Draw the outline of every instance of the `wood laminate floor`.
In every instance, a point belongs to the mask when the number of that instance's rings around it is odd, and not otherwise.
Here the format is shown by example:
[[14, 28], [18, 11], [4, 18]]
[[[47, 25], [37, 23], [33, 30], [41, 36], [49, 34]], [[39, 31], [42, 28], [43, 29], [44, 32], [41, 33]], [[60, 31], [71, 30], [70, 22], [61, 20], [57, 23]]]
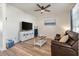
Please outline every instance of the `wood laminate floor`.
[[0, 56], [50, 56], [51, 54], [51, 49], [50, 45], [51, 43], [51, 39], [47, 39], [47, 43], [45, 44], [41, 47], [35, 46], [33, 44], [29, 44], [25, 42], [27, 41], [24, 42], [20, 42], [14, 45], [12, 48], [8, 49], [7, 50], [2, 52], [0, 50]]

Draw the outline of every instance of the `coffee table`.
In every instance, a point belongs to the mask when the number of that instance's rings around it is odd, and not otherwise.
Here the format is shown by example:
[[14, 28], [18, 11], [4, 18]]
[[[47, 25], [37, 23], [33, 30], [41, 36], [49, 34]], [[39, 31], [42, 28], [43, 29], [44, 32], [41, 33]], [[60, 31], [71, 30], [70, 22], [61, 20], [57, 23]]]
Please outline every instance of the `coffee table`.
[[45, 37], [43, 38], [44, 37], [39, 37], [39, 38], [37, 41], [36, 40], [34, 45], [39, 46], [40, 46], [40, 47], [44, 45], [47, 41]]
[[40, 47], [44, 45], [47, 41], [48, 40], [37, 40], [39, 41], [35, 42], [35, 45], [40, 46]]

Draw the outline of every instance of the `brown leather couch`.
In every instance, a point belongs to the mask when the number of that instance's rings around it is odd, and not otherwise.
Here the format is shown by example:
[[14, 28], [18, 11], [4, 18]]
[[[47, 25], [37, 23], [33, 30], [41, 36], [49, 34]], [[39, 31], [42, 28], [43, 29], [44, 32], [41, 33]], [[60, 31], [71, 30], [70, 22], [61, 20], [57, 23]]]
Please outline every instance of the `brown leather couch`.
[[51, 43], [51, 55], [54, 56], [77, 56], [78, 54], [78, 33], [72, 32], [73, 31], [68, 31], [70, 32], [67, 32], [69, 37], [67, 42], [66, 43], [62, 43], [56, 40], [52, 40]]

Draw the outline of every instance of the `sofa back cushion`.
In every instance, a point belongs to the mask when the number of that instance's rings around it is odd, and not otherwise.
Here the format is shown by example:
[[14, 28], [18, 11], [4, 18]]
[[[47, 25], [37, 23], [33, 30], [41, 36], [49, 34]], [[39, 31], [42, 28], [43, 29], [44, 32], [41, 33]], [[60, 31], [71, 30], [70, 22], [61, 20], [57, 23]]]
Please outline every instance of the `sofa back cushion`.
[[78, 34], [74, 32], [70, 31], [68, 33], [69, 38], [67, 42], [66, 43], [72, 46], [78, 39]]
[[71, 32], [71, 30], [68, 34], [71, 39], [75, 41], [78, 40], [78, 33], [74, 32]]

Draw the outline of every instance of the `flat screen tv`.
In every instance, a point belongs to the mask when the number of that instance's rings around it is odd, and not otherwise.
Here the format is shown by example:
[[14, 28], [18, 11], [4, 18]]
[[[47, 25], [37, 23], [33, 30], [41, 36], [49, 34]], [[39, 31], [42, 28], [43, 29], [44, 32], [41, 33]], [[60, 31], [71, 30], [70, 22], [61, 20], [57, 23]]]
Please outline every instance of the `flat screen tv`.
[[26, 22], [22, 22], [22, 31], [25, 30], [32, 30], [32, 23]]

